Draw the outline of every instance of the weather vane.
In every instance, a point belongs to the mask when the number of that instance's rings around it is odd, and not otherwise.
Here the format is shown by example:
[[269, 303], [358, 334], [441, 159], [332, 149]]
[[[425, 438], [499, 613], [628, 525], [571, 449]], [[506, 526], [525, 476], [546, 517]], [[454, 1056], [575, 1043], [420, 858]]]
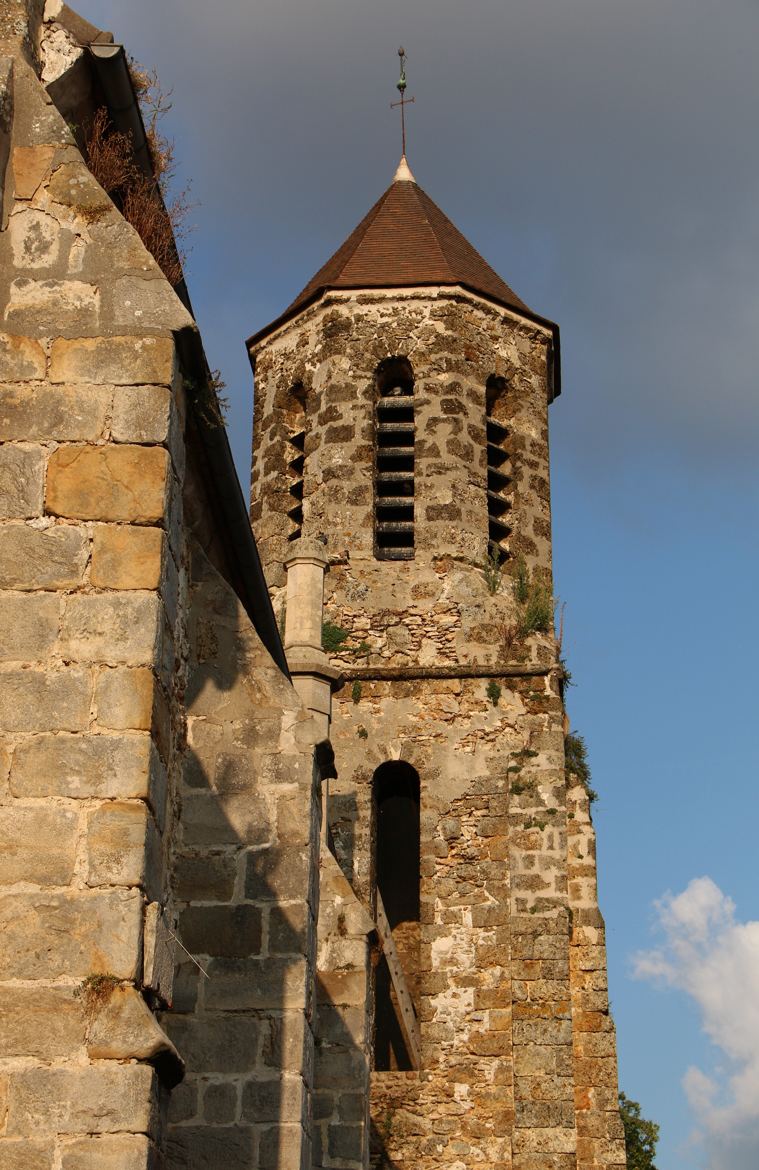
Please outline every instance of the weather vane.
[[400, 106], [401, 112], [402, 142], [402, 154], [405, 158], [406, 150], [405, 111], [405, 105], [415, 101], [415, 97], [407, 98], [405, 95], [407, 84], [405, 73], [405, 68], [406, 56], [404, 48], [400, 46], [398, 53], [400, 60], [400, 76], [397, 84], [397, 88], [401, 95], [399, 101], [391, 103], [391, 108], [395, 108]]

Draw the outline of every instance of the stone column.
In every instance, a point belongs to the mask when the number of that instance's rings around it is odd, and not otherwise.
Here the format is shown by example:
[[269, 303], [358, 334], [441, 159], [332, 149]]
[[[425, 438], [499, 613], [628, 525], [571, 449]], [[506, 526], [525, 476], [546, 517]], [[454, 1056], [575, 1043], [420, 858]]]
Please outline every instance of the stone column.
[[317, 740], [328, 739], [331, 716], [331, 697], [333, 686], [341, 674], [330, 663], [322, 647], [322, 630], [324, 575], [328, 564], [323, 545], [318, 541], [301, 539], [293, 544], [293, 554], [285, 563], [287, 576], [286, 612], [284, 646], [293, 683], [304, 705], [312, 714], [318, 726]]

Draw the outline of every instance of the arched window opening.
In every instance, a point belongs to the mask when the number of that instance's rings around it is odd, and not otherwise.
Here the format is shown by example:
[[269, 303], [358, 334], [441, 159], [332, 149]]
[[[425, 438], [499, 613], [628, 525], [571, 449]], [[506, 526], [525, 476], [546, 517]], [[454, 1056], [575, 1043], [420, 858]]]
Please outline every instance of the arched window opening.
[[411, 365], [406, 357], [390, 357], [381, 362], [375, 373], [376, 404], [375, 409], [375, 556], [379, 559], [412, 559], [414, 554], [414, 377]]
[[305, 391], [302, 382], [297, 382], [290, 388], [285, 419], [287, 438], [286, 464], [289, 481], [288, 492], [290, 499], [287, 514], [291, 522], [291, 529], [287, 538], [291, 543], [302, 536], [306, 424]]
[[510, 456], [507, 446], [509, 432], [505, 419], [507, 408], [507, 384], [505, 378], [493, 374], [487, 379], [486, 388], [487, 493], [488, 517], [488, 548], [490, 556], [502, 562], [508, 558], [508, 539], [511, 529], [507, 521], [511, 503], [507, 495], [511, 483], [510, 470]]
[[376, 769], [373, 782], [375, 871], [377, 896], [377, 920], [384, 951], [375, 971], [375, 1016], [374, 1067], [376, 1071], [409, 1070], [419, 1066], [418, 1022], [420, 919], [420, 779], [415, 769], [405, 762], [388, 762]]

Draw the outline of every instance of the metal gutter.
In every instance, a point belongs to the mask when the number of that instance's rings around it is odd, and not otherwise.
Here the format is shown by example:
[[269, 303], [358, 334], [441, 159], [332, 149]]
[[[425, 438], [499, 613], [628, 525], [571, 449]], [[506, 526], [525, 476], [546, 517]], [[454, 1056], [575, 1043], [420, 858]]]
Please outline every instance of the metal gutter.
[[[155, 177], [151, 153], [139, 104], [134, 88], [125, 51], [123, 45], [103, 43], [89, 43], [88, 49], [115, 128], [131, 137], [136, 159], [143, 173], [154, 181], [156, 198], [163, 200], [159, 184]], [[173, 287], [175, 292], [189, 313], [194, 316], [187, 286], [183, 278]]]
[[141, 170], [149, 177], [153, 177], [153, 167], [143, 121], [133, 86], [123, 45], [103, 43], [90, 43], [88, 49], [94, 63], [96, 73], [103, 90], [112, 120], [117, 130], [130, 135], [136, 159]]

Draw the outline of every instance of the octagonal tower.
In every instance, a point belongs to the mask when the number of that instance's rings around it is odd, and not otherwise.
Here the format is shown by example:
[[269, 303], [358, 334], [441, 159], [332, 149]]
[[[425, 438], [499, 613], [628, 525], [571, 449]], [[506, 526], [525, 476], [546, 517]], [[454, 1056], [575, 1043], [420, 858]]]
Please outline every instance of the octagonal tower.
[[[360, 1001], [335, 1004], [342, 1022], [364, 1005], [348, 1029], [356, 1085], [370, 1079], [371, 1117], [344, 1118], [326, 1058], [316, 1077], [323, 1140], [318, 1166], [392, 1166], [400, 1169], [587, 1170], [625, 1165], [616, 1096], [616, 1055], [606, 991], [603, 925], [596, 899], [593, 833], [586, 792], [565, 769], [562, 675], [553, 631], [547, 407], [558, 393], [558, 328], [523, 304], [416, 183], [404, 158], [388, 190], [282, 316], [248, 342], [256, 377], [251, 518], [276, 609], [285, 607], [287, 561], [318, 545], [329, 565], [324, 584], [324, 646], [337, 680], [330, 732], [336, 771], [328, 804], [330, 842], [341, 868], [375, 925], [362, 945], [321, 948], [325, 965], [354, 975]], [[325, 1023], [321, 1053], [339, 1044]]]

